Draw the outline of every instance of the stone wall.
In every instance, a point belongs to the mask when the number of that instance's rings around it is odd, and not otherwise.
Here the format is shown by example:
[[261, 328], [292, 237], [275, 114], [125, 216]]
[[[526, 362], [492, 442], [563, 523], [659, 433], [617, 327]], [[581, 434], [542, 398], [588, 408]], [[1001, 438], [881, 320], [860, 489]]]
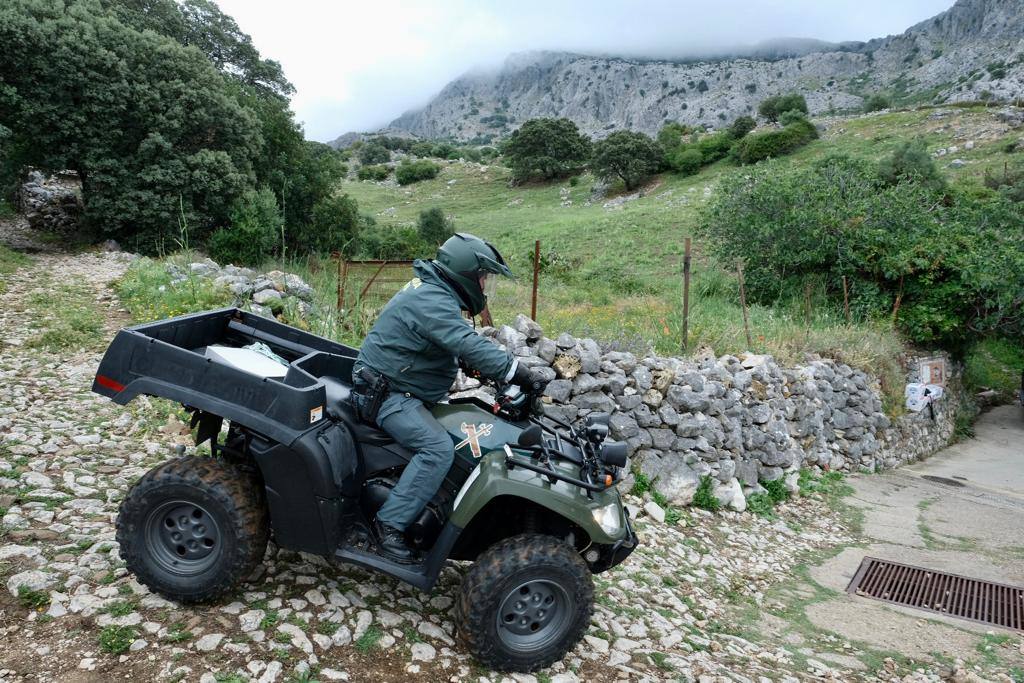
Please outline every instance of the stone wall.
[[[934, 412], [908, 413], [892, 421], [883, 411], [878, 381], [861, 371], [829, 359], [816, 359], [796, 367], [782, 367], [770, 356], [752, 354], [692, 359], [653, 357], [639, 358], [630, 353], [604, 350], [596, 341], [563, 334], [556, 339], [545, 338], [539, 325], [520, 315], [511, 327], [485, 328], [481, 332], [551, 379], [545, 397], [548, 413], [571, 422], [593, 411], [611, 412], [611, 436], [629, 443], [634, 473], [643, 473], [672, 505], [689, 505], [704, 474], [717, 480], [716, 495], [723, 504], [740, 511], [745, 508], [747, 495], [761, 491], [761, 482], [783, 479], [791, 490], [795, 488], [800, 467], [847, 471], [878, 471], [924, 457], [947, 444], [952, 436], [958, 403], [955, 388], [934, 405]], [[623, 485], [632, 486], [632, 474]]]
[[70, 172], [58, 173], [48, 177], [38, 171], [33, 170], [29, 172], [25, 183], [18, 190], [18, 205], [32, 229], [59, 235], [71, 235], [78, 229], [83, 207], [80, 181], [76, 173]]

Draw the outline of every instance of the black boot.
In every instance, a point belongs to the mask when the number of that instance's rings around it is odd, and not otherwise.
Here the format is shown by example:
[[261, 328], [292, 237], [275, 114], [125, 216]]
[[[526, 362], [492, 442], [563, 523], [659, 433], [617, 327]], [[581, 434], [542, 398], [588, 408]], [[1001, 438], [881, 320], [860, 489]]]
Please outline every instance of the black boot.
[[388, 559], [402, 563], [414, 563], [417, 559], [415, 551], [407, 546], [403, 532], [377, 519], [374, 524], [374, 530], [381, 553]]

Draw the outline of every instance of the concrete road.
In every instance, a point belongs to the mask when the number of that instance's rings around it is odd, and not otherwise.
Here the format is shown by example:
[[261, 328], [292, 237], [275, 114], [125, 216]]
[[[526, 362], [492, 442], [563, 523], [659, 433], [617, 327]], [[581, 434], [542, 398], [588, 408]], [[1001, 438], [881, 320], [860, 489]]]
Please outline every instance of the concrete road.
[[[1019, 405], [998, 407], [982, 416], [976, 424], [976, 437], [953, 446], [920, 463], [883, 474], [850, 477], [855, 493], [848, 500], [863, 517], [862, 542], [809, 569], [810, 581], [802, 586], [824, 599], [808, 601], [798, 619], [809, 621], [817, 631], [833, 634], [879, 654], [896, 653], [919, 661], [948, 666], [956, 659], [988, 665], [998, 671], [1024, 671], [1024, 642], [1020, 634], [1000, 628], [899, 607], [844, 592], [865, 555], [1024, 587], [1024, 411]], [[851, 664], [822, 655], [836, 665]]]

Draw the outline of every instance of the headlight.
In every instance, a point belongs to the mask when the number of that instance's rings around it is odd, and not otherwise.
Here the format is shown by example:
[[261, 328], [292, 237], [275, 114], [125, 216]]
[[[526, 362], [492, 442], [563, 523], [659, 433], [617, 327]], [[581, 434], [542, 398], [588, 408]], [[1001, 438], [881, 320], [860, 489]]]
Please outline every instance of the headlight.
[[618, 503], [613, 503], [604, 507], [596, 509], [592, 511], [593, 517], [595, 521], [607, 534], [612, 535], [616, 534], [622, 529], [621, 520], [621, 515]]

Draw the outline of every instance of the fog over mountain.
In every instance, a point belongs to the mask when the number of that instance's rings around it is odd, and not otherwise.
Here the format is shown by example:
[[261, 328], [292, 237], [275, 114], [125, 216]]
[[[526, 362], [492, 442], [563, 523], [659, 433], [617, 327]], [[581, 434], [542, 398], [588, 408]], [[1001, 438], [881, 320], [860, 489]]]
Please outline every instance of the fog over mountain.
[[896, 35], [863, 42], [831, 43], [787, 38], [719, 52], [716, 58], [690, 59], [603, 55], [561, 51], [535, 51], [512, 54], [498, 69], [475, 69], [448, 84], [424, 107], [410, 110], [390, 123], [388, 130], [426, 137], [486, 141], [506, 135], [525, 120], [542, 116], [568, 117], [597, 138], [622, 127], [652, 133], [671, 120], [714, 127], [755, 111], [758, 103], [769, 95], [793, 91], [804, 93], [812, 113], [860, 109], [865, 96], [882, 91], [899, 103], [942, 102], [985, 99], [1012, 100], [1024, 97], [1024, 0], [959, 0], [953, 7]]
[[676, 58], [747, 51], [749, 47], [784, 36], [838, 43], [900, 33], [909, 26], [947, 9], [954, 0], [784, 0], [723, 0], [712, 3], [705, 0], [565, 0], [561, 2], [523, 0], [512, 3], [495, 0], [440, 0], [428, 3], [381, 0], [371, 3], [325, 3], [310, 0], [270, 3], [247, 0], [217, 0], [223, 10], [235, 17], [265, 55], [280, 61], [297, 90], [292, 104], [311, 139], [327, 140], [346, 130], [373, 130], [385, 125], [402, 112], [424, 106], [449, 82], [476, 67], [499, 68], [509, 54], [540, 50], [650, 58]]

